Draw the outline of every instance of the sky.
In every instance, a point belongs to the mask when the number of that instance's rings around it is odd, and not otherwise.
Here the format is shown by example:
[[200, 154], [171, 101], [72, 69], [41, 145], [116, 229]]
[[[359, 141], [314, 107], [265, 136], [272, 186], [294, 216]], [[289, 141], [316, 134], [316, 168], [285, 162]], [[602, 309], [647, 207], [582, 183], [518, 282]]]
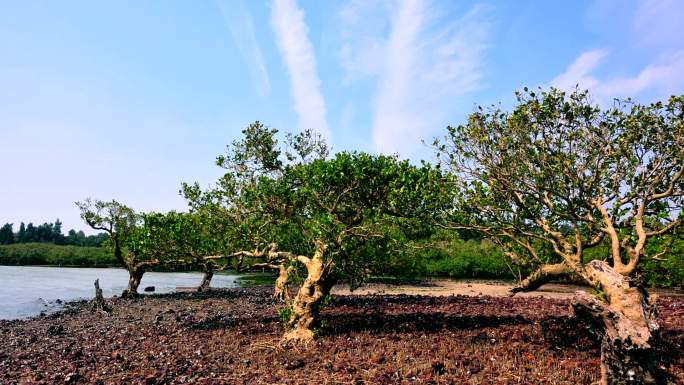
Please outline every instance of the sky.
[[216, 0], [0, 1], [0, 223], [41, 223], [61, 219], [64, 228], [86, 229], [73, 202], [85, 198], [116, 199], [140, 211], [184, 210], [187, 206], [178, 192], [181, 182], [197, 182], [208, 187], [222, 172], [213, 162], [248, 124], [256, 120], [287, 133], [312, 128], [324, 134], [335, 151], [356, 150], [430, 160], [432, 152], [423, 142], [440, 135], [448, 125], [462, 124], [477, 105], [499, 104], [508, 109], [514, 104], [514, 90], [529, 87], [587, 88], [599, 105], [627, 96], [647, 104], [684, 91], [684, 2], [677, 0], [516, 1], [344, 0]]

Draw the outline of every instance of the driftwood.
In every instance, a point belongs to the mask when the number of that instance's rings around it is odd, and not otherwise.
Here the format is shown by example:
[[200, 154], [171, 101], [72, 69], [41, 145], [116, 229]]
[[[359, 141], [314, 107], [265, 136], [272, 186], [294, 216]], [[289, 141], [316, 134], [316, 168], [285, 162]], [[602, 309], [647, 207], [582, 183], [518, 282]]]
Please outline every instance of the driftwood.
[[95, 289], [94, 310], [102, 312], [108, 314], [112, 311], [111, 307], [107, 304], [103, 296], [102, 291], [99, 285], [99, 279], [96, 279], [94, 283]]

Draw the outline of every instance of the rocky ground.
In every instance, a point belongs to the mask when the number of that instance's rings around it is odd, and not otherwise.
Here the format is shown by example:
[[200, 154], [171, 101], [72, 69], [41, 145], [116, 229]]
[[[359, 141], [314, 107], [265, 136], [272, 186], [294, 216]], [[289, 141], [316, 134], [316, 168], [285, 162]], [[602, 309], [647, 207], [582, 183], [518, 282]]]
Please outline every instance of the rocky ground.
[[[597, 381], [599, 374], [598, 338], [594, 330], [571, 317], [567, 299], [531, 297], [369, 295], [337, 296], [323, 314], [324, 323], [317, 341], [306, 347], [281, 347], [278, 342], [282, 331], [269, 287], [212, 291], [205, 294], [186, 293], [143, 297], [135, 300], [112, 299], [113, 313], [108, 315], [92, 311], [89, 302], [72, 303], [62, 312], [24, 321], [0, 321], [0, 384], [444, 384], [589, 384]], [[661, 297], [659, 309], [663, 332], [663, 365], [684, 385], [684, 297]]]

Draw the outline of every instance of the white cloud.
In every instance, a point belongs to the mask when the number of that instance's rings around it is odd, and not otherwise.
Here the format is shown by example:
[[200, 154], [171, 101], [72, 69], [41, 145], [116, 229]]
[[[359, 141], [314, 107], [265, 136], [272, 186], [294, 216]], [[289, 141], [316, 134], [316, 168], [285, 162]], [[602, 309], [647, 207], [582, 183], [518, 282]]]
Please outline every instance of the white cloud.
[[321, 90], [321, 85], [316, 68], [316, 61], [313, 46], [308, 37], [308, 28], [305, 22], [303, 13], [294, 0], [273, 0], [271, 14], [271, 24], [276, 38], [276, 42], [284, 61], [290, 77], [291, 89], [299, 122], [300, 129], [312, 128], [318, 131], [330, 142], [331, 134], [326, 119], [326, 106]]
[[[618, 23], [618, 30], [614, 33], [620, 37], [612, 43], [610, 56], [605, 49], [589, 50], [579, 55], [564, 73], [551, 80], [550, 84], [565, 90], [571, 90], [577, 85], [583, 89], [588, 89], [600, 104], [610, 103], [614, 98], [623, 99], [629, 97], [645, 102], [664, 99], [674, 93], [681, 93], [684, 88], [684, 41], [681, 37], [684, 33], [684, 8], [679, 0], [641, 0], [625, 14], [631, 15], [631, 23], [626, 24], [627, 29], [619, 29], [623, 25]], [[619, 2], [602, 1], [598, 3], [601, 7], [595, 8], [591, 17], [606, 22], [614, 18], [615, 7], [623, 4]], [[644, 64], [643, 58], [653, 58]], [[632, 63], [642, 63], [638, 67]]]
[[241, 1], [235, 1], [229, 4], [224, 0], [218, 2], [221, 13], [226, 23], [229, 28], [234, 41], [245, 60], [252, 80], [256, 88], [258, 94], [263, 97], [269, 95], [271, 88], [270, 81], [261, 49], [256, 39], [252, 16]]
[[609, 78], [600, 78], [592, 73], [600, 68], [600, 64], [607, 58], [607, 50], [593, 50], [581, 54], [568, 68], [565, 72], [552, 80], [549, 84], [564, 90], [572, 90], [577, 84], [582, 89], [588, 89], [595, 98], [601, 103], [606, 103], [615, 98], [621, 98], [647, 96], [653, 99], [663, 99], [676, 92], [680, 92], [684, 86], [684, 51], [680, 51], [673, 54], [662, 57], [640, 70], [634, 75]]
[[464, 95], [478, 88], [482, 77], [483, 54], [487, 46], [488, 24], [484, 19], [485, 8], [476, 6], [459, 18], [454, 18], [450, 15], [440, 18], [437, 14], [443, 14], [422, 0], [408, 0], [401, 2], [392, 21], [392, 28], [384, 50], [384, 61], [380, 70], [373, 122], [373, 139], [376, 150], [382, 153], [401, 152], [408, 155], [420, 148], [422, 139], [428, 139], [437, 131], [443, 128], [446, 114], [453, 107], [454, 99]]
[[594, 89], [599, 82], [596, 78], [590, 75], [590, 74], [608, 54], [609, 51], [602, 49], [588, 51], [581, 54], [567, 69], [564, 73], [553, 79], [550, 83], [555, 87], [566, 90], [570, 90], [579, 84], [582, 88]]
[[624, 77], [612, 79], [599, 85], [598, 93], [608, 96], [616, 96], [620, 97], [635, 96], [646, 91], [651, 91], [657, 94], [657, 98], [664, 98], [675, 92], [681, 92], [684, 87], [684, 51], [681, 51], [648, 65], [637, 74], [633, 76]]

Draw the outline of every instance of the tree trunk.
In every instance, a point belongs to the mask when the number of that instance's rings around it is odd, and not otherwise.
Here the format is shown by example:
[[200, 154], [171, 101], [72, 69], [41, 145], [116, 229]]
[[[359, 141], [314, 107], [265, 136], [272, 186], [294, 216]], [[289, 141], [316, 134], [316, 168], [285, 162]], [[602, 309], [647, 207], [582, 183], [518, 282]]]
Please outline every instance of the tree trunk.
[[279, 275], [275, 282], [275, 287], [273, 296], [276, 299], [286, 303], [290, 302], [289, 283], [289, 275], [292, 271], [294, 267], [285, 267], [283, 264], [278, 266], [279, 271]]
[[582, 295], [573, 306], [577, 315], [588, 315], [602, 324], [604, 330], [601, 347], [601, 373], [603, 385], [646, 384], [666, 384], [666, 376], [658, 367], [658, 355], [654, 349], [656, 341], [655, 332], [659, 329], [654, 315], [655, 299], [649, 297], [648, 293], [640, 287], [631, 285], [629, 279], [620, 274], [604, 261], [594, 260], [587, 264], [581, 271], [583, 277], [600, 290], [599, 296], [605, 296], [605, 300], [599, 300], [586, 294]]
[[121, 265], [125, 267], [126, 266], [126, 262], [124, 258], [121, 246], [121, 243], [119, 239], [118, 235], [112, 237], [112, 241], [114, 245], [114, 254], [115, 258]]
[[129, 278], [128, 285], [127, 289], [122, 292], [122, 298], [132, 298], [138, 294], [137, 290], [140, 283], [143, 275], [145, 271], [142, 269], [132, 268], [134, 269], [129, 270]]
[[318, 314], [324, 300], [329, 294], [333, 283], [329, 276], [330, 270], [330, 266], [325, 266], [325, 262], [322, 255], [325, 249], [322, 245], [312, 258], [307, 260], [305, 264], [307, 271], [307, 276], [303, 283], [300, 287], [292, 303], [292, 311], [288, 326], [290, 330], [286, 332], [283, 338], [284, 341], [306, 342], [313, 340], [315, 336], [313, 330], [318, 320]]
[[197, 290], [199, 291], [197, 292], [203, 292], [209, 290], [211, 281], [213, 277], [214, 273], [212, 270], [208, 270], [204, 272], [204, 275], [201, 283]]
[[111, 313], [111, 308], [106, 302], [103, 296], [103, 292], [99, 285], [99, 279], [96, 279], [94, 283], [95, 288], [95, 292], [94, 309], [106, 313]]
[[555, 278], [570, 275], [572, 272], [565, 263], [560, 263], [556, 264], [545, 264], [541, 266], [519, 283], [520, 284], [509, 291], [513, 294], [519, 292], [527, 292], [535, 290], [542, 286], [542, 285]]

